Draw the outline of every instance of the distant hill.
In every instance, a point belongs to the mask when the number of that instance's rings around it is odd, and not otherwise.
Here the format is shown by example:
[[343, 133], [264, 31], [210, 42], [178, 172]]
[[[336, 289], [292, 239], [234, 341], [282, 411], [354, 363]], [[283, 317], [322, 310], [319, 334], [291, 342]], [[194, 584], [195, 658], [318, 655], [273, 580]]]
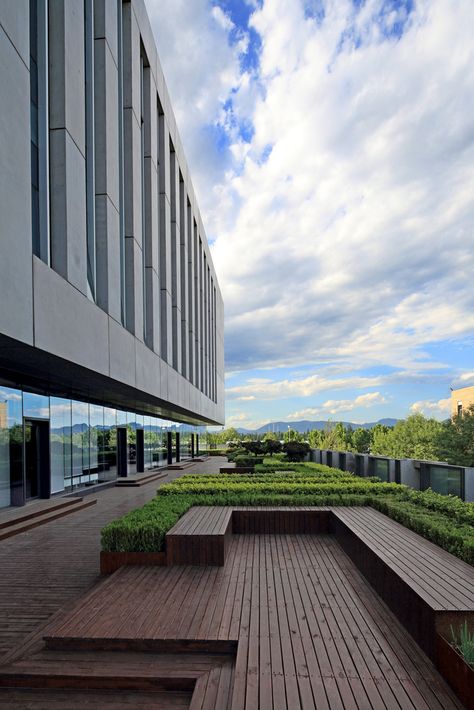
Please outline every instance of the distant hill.
[[[289, 427], [294, 431], [301, 433], [316, 429], [321, 430], [326, 428], [335, 426], [338, 422], [332, 421], [328, 422], [323, 420], [318, 421], [306, 420], [301, 420], [294, 422], [285, 422], [281, 421], [268, 423], [256, 429], [237, 428], [236, 430], [241, 434], [264, 434], [268, 432], [277, 432], [284, 433]], [[393, 418], [385, 418], [374, 422], [363, 423], [341, 422], [346, 427], [350, 427], [354, 429], [364, 428], [371, 429], [377, 424], [388, 426], [394, 426], [398, 420]]]

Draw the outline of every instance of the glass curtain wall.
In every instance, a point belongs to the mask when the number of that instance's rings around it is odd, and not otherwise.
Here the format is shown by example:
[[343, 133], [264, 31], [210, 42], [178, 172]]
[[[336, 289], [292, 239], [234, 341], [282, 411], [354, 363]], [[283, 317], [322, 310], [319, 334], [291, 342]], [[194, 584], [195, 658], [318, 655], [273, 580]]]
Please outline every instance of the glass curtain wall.
[[[39, 425], [49, 424], [51, 479], [51, 494], [112, 480], [117, 477], [117, 426], [126, 429], [128, 475], [135, 473], [137, 464], [136, 439], [136, 430], [144, 430], [144, 470], [167, 466], [168, 432], [172, 434], [173, 460], [176, 460], [176, 431], [180, 431], [180, 459], [190, 458], [192, 428], [184, 425], [184, 432], [176, 422], [73, 400], [24, 392], [0, 384], [0, 507], [25, 503], [24, 458], [25, 437]], [[205, 427], [195, 427], [194, 434], [199, 434], [199, 447], [201, 452], [207, 447]]]

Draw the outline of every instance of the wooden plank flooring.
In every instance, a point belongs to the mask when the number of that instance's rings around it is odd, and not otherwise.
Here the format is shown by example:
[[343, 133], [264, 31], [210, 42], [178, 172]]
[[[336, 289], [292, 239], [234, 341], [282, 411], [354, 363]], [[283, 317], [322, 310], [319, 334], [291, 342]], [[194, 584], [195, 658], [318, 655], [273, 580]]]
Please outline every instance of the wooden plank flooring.
[[[431, 663], [367, 583], [331, 535], [234, 535], [224, 567], [123, 568], [103, 582], [87, 600], [48, 631], [48, 647], [53, 648], [91, 648], [107, 650], [119, 646], [124, 649], [152, 648], [165, 651], [166, 643], [208, 652], [236, 647], [235, 673], [231, 690], [232, 709], [320, 708], [425, 709], [447, 710], [461, 707]], [[231, 669], [216, 671], [214, 681], [210, 676], [195, 691], [212, 698], [225, 691], [220, 676], [231, 676]]]
[[[25, 637], [46, 621], [57, 611], [86, 592], [88, 588], [100, 579], [99, 553], [101, 528], [110, 521], [147, 502], [154, 496], [159, 485], [179, 477], [180, 471], [174, 471], [158, 481], [153, 481], [139, 488], [109, 488], [94, 494], [98, 504], [91, 507], [2, 541], [0, 547], [0, 657], [17, 646]], [[214, 457], [203, 463], [198, 463], [190, 470], [194, 473], [217, 472], [223, 461], [222, 457]], [[2, 510], [2, 516], [14, 515]]]

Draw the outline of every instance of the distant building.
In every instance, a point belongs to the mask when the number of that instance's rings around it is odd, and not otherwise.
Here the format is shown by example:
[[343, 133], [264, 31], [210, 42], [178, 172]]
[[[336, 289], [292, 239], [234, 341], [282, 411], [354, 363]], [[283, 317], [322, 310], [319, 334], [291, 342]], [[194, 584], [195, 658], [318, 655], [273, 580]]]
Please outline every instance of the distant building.
[[6, 401], [4, 402], [0, 402], [0, 429], [8, 427], [7, 426], [7, 403]]
[[474, 386], [469, 386], [451, 391], [451, 412], [452, 416], [460, 415], [472, 405], [474, 405]]
[[206, 425], [224, 423], [223, 302], [145, 5], [143, 0], [0, 0], [0, 402], [0, 448], [0, 506], [21, 505], [33, 498], [42, 498], [165, 465], [174, 459], [193, 456], [205, 445]]

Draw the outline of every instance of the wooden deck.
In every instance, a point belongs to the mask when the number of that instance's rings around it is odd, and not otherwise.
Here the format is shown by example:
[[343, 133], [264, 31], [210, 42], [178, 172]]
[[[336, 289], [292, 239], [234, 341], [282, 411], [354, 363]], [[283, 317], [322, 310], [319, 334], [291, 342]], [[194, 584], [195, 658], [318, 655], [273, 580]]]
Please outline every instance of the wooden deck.
[[[177, 567], [122, 568], [99, 584], [76, 608], [46, 631], [47, 649], [39, 649], [36, 656], [16, 659], [0, 671], [0, 684], [10, 685], [33, 674], [49, 676], [44, 665], [54, 668], [59, 654], [67, 654], [60, 671], [63, 677], [80, 673], [77, 659], [82, 652], [91, 666], [90, 655], [97, 652], [96, 674], [104, 672], [100, 654], [119, 659], [124, 654], [146, 654], [150, 664], [164, 654], [201, 655], [209, 658], [218, 653], [229, 659], [224, 669], [220, 665], [213, 680], [208, 672], [196, 686], [191, 707], [244, 709], [303, 708], [379, 708], [448, 710], [461, 707], [429, 660], [364, 579], [332, 535], [247, 535], [233, 535], [224, 567], [183, 566]], [[86, 679], [90, 688], [95, 686], [89, 675]], [[109, 673], [119, 675], [113, 666]]]
[[[167, 567], [126, 566], [104, 579], [65, 612], [58, 611], [46, 626], [5, 658], [0, 669], [0, 705], [4, 707], [55, 708], [88, 706], [114, 709], [129, 707], [253, 710], [295, 709], [444, 710], [463, 708], [414, 638], [419, 630], [423, 639], [431, 638], [438, 620], [448, 620], [474, 612], [473, 568], [370, 508], [321, 508], [195, 507], [181, 518], [167, 537]], [[383, 601], [383, 597], [401, 619], [409, 633]]]

